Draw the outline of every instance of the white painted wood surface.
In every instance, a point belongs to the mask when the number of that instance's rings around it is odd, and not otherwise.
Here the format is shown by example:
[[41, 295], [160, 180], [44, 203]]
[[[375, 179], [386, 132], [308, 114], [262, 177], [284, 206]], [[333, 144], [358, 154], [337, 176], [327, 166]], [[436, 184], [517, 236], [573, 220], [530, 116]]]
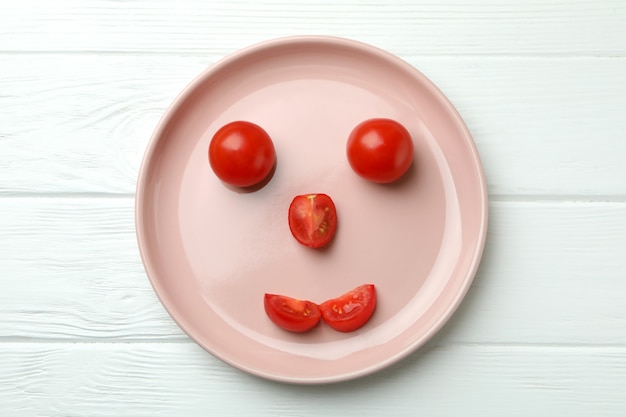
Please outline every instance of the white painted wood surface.
[[[0, 416], [150, 416], [163, 415], [310, 416], [352, 413], [365, 416], [622, 416], [626, 414], [626, 63], [626, 3], [622, 1], [456, 1], [440, 3], [422, 0], [257, 1], [40, 1], [0, 2]], [[133, 224], [134, 186], [143, 152], [156, 122], [177, 93], [198, 73], [234, 49], [275, 37], [298, 34], [345, 35], [395, 52], [430, 77], [456, 105], [475, 138], [486, 171], [490, 193], [490, 229], [483, 262], [466, 300], [451, 321], [426, 347], [399, 364], [374, 375], [348, 383], [309, 387], [272, 383], [245, 374], [220, 362], [191, 342], [168, 317], [150, 287], [138, 255]]]

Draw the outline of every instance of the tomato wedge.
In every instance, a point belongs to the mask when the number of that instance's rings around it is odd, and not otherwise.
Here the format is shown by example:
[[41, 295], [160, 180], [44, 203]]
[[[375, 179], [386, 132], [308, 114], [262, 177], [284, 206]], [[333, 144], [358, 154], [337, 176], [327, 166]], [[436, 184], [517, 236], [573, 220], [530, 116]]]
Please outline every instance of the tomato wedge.
[[320, 193], [316, 194], [297, 195], [292, 201], [289, 208], [288, 215], [289, 227], [294, 238], [300, 243], [305, 246], [313, 248], [320, 248], [330, 243], [336, 231], [337, 225], [337, 217], [336, 208], [331, 198], [325, 194]]
[[358, 287], [336, 298], [325, 301], [320, 306], [321, 313], [324, 320], [329, 326], [338, 331], [345, 332], [350, 332], [361, 328], [372, 316], [376, 307], [376, 292], [374, 284], [367, 284]]
[[266, 313], [272, 322], [282, 329], [292, 332], [305, 332], [310, 330], [316, 326], [320, 320], [321, 316], [319, 307], [316, 303], [309, 301], [296, 299], [282, 295], [272, 294], [265, 294], [264, 299], [264, 306]]

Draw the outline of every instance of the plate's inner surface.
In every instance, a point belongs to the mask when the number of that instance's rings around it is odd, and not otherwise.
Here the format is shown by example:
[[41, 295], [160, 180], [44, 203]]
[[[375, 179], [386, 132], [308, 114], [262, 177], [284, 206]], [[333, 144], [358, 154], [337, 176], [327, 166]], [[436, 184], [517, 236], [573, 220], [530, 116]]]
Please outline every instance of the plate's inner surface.
[[[425, 78], [387, 55], [343, 42], [302, 41], [277, 43], [240, 54], [224, 62], [196, 82], [179, 101], [157, 131], [142, 170], [138, 192], [138, 234], [145, 265], [157, 293], [172, 316], [195, 341], [225, 361], [256, 374], [286, 381], [330, 381], [363, 374], [396, 360], [427, 339], [453, 311], [471, 281], [484, 236], [485, 197], [479, 163], [466, 130], [447, 102]], [[374, 283], [378, 291], [378, 308], [370, 322], [356, 333], [342, 334], [322, 325], [307, 334], [291, 334], [278, 329], [267, 319], [263, 309], [263, 293], [270, 292], [321, 302], [364, 283]], [[206, 153], [214, 131], [232, 120], [248, 120], [262, 126], [274, 140], [278, 162], [272, 179], [259, 191], [244, 193], [225, 186], [212, 173]], [[349, 166], [344, 149], [351, 129], [363, 120], [375, 117], [393, 118], [404, 124], [412, 135], [415, 147], [414, 165], [403, 179], [392, 185], [375, 185], [356, 176]], [[299, 245], [291, 235], [287, 223], [287, 209], [294, 195], [317, 192], [329, 194], [337, 205], [339, 228], [333, 244], [325, 250], [313, 250]]]

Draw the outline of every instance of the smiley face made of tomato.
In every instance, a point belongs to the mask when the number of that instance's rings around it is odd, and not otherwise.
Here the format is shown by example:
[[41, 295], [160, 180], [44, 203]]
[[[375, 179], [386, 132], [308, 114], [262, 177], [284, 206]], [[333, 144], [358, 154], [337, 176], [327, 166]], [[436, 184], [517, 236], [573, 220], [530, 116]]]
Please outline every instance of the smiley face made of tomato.
[[[211, 167], [219, 179], [230, 186], [245, 188], [256, 191], [268, 182], [276, 163], [276, 152], [270, 136], [262, 127], [247, 121], [235, 121], [222, 126], [214, 135], [209, 145], [208, 156]], [[318, 304], [312, 301], [298, 299], [283, 295], [266, 293], [264, 297], [264, 308], [269, 319], [282, 329], [297, 333], [306, 332], [317, 326], [322, 319], [333, 329], [343, 332], [351, 332], [363, 326], [373, 315], [376, 305], [376, 290], [374, 284], [364, 284], [341, 295]], [[407, 129], [395, 120], [384, 118], [364, 120], [354, 128], [347, 139], [346, 155], [351, 167], [360, 177], [376, 183], [387, 184], [398, 180], [406, 173], [413, 161], [413, 141]], [[323, 193], [310, 193], [295, 196], [289, 206], [287, 217], [290, 231], [297, 242], [311, 249], [325, 248], [331, 243], [336, 233], [338, 220], [336, 207], [331, 197]]]
[[[138, 246], [149, 281], [169, 315], [198, 345], [230, 365], [254, 374], [281, 381], [315, 383], [346, 380], [384, 368], [413, 352], [440, 330], [461, 303], [476, 273], [486, 236], [488, 197], [479, 156], [470, 133], [454, 106], [434, 84], [412, 66], [385, 51], [353, 41], [316, 36], [281, 39], [244, 49], [211, 66], [185, 88], [160, 120], [145, 151], [137, 183], [135, 218]], [[306, 333], [286, 332], [269, 319], [264, 310], [265, 294], [277, 294], [321, 305], [367, 283], [376, 285], [376, 310], [364, 326], [350, 333], [338, 332], [322, 320]], [[357, 175], [347, 156], [347, 142], [354, 128], [370, 118], [392, 118], [405, 126], [413, 138], [414, 162], [402, 178], [382, 185]], [[264, 129], [271, 139], [276, 160], [268, 175], [254, 186], [236, 186], [220, 180], [207, 161], [207, 152], [215, 132], [232, 121], [249, 121]], [[327, 245], [315, 249], [300, 243], [289, 229], [288, 210], [296, 196], [327, 195], [335, 205], [337, 220], [336, 232]]]

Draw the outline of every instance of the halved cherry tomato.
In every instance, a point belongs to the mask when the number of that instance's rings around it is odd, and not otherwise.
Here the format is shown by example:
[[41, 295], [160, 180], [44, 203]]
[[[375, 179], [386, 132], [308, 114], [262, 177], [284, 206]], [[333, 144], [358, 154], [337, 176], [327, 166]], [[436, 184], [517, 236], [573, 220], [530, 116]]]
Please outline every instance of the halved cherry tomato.
[[371, 317], [376, 307], [376, 292], [374, 284], [367, 284], [358, 287], [336, 298], [326, 301], [320, 305], [321, 314], [324, 320], [329, 326], [338, 331], [345, 332], [350, 332], [358, 329], [364, 325]]
[[299, 243], [308, 247], [315, 248], [320, 248], [330, 243], [336, 231], [337, 225], [337, 215], [334, 203], [327, 194], [315, 194], [299, 195], [294, 198], [290, 205], [288, 215], [289, 226], [292, 234]]
[[396, 121], [390, 119], [378, 118], [364, 121], [355, 127], [348, 138], [347, 147], [347, 156], [352, 169], [361, 177], [377, 183], [391, 183], [404, 175], [412, 163], [414, 150], [412, 139], [406, 128]]
[[285, 330], [293, 332], [305, 332], [310, 330], [317, 325], [321, 317], [319, 306], [311, 301], [297, 299], [281, 295], [273, 294], [265, 294], [264, 301], [264, 307], [267, 315], [277, 326]]
[[215, 133], [210, 143], [208, 153], [210, 165], [219, 179], [228, 184], [238, 187], [248, 187], [258, 184], [268, 176], [274, 167], [276, 156], [273, 143], [269, 135], [258, 125], [245, 121], [234, 121], [223, 126]]

